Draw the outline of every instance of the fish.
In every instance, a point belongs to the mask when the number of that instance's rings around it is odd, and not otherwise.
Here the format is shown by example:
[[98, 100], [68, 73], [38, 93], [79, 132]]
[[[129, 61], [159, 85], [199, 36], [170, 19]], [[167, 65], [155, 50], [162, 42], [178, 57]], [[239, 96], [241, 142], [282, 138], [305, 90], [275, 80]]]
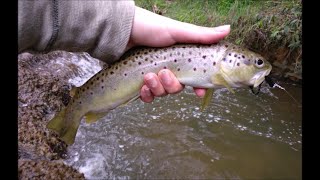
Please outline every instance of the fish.
[[147, 73], [152, 72], [156, 73], [162, 69], [169, 69], [174, 73], [180, 83], [186, 86], [201, 88], [208, 88], [202, 102], [201, 109], [204, 109], [210, 102], [214, 89], [227, 88], [230, 92], [234, 92], [233, 88], [250, 87], [248, 86], [257, 87], [264, 81], [266, 76], [271, 72], [272, 68], [271, 64], [263, 57], [259, 54], [226, 41], [222, 41], [215, 43], [206, 45], [202, 44], [176, 44], [171, 46], [159, 48], [147, 47], [141, 47], [125, 53], [117, 62], [101, 70], [81, 86], [71, 90], [72, 98], [66, 107], [65, 107], [51, 120], [47, 123], [47, 128], [56, 132], [63, 141], [69, 145], [74, 143], [76, 134], [83, 116], [87, 123], [93, 123], [105, 116], [109, 111], [138, 99], [140, 95], [140, 90], [144, 84], [143, 77]]

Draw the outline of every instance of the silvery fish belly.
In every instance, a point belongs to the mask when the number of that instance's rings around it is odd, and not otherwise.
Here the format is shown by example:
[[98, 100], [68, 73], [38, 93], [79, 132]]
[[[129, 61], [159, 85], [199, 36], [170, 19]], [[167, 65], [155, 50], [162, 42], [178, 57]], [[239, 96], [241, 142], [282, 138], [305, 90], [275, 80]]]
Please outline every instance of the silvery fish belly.
[[157, 72], [162, 69], [169, 69], [175, 74], [180, 83], [188, 86], [205, 88], [209, 88], [205, 96], [203, 105], [207, 105], [212, 95], [213, 89], [222, 88], [227, 88], [233, 92], [232, 88], [245, 87], [251, 86], [255, 87], [259, 86], [270, 72], [272, 68], [269, 62], [265, 60], [262, 56], [246, 49], [234, 45], [227, 42], [220, 42], [209, 45], [183, 44], [160, 48], [142, 48], [131, 51], [127, 53], [116, 63], [107, 68], [102, 70], [90, 79], [83, 85], [75, 90], [73, 98], [68, 105], [49, 122], [47, 127], [57, 132], [64, 141], [68, 144], [73, 144], [78, 127], [83, 116], [87, 122], [93, 122], [105, 115], [109, 111], [138, 97], [140, 90], [143, 85], [143, 76], [149, 72]]

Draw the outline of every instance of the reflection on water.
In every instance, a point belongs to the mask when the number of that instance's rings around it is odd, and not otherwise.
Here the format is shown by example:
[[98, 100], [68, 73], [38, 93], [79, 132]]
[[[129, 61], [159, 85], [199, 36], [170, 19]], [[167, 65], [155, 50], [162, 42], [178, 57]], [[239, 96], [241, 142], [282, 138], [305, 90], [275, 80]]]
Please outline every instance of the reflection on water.
[[[69, 148], [69, 158], [66, 162], [84, 173], [87, 179], [104, 179], [159, 178], [184, 178], [193, 179], [208, 178], [213, 179], [224, 178], [243, 179], [254, 178], [301, 179], [301, 171], [302, 155], [301, 150], [302, 132], [301, 128], [302, 114], [301, 104], [297, 104], [283, 91], [279, 89], [269, 89], [265, 86], [259, 95], [254, 95], [247, 89], [237, 89], [235, 94], [230, 93], [226, 90], [217, 90], [209, 107], [202, 112], [199, 108], [200, 102], [191, 89], [185, 89], [182, 93], [161, 98], [157, 98], [152, 104], [145, 104], [139, 100], [131, 103], [125, 107], [118, 108], [96, 123], [90, 124], [82, 123], [76, 138], [75, 144]], [[279, 83], [284, 87], [301, 103], [301, 88], [293, 85]]]

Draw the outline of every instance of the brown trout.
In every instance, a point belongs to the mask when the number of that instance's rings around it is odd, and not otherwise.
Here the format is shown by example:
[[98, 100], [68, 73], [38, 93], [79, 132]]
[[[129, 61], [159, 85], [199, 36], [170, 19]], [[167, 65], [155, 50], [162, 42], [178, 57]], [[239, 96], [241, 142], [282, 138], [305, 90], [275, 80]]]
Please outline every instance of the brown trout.
[[123, 104], [125, 104], [138, 98], [140, 89], [143, 85], [143, 76], [150, 71], [156, 73], [160, 70], [165, 68], [171, 70], [176, 76], [180, 83], [189, 86], [201, 88], [208, 88], [202, 104], [203, 107], [207, 105], [212, 97], [213, 89], [222, 88], [227, 88], [232, 92], [232, 88], [258, 86], [265, 80], [265, 76], [269, 75], [272, 68], [271, 64], [260, 55], [253, 52], [247, 49], [242, 48], [227, 42], [220, 42], [209, 45], [182, 44], [161, 48], [140, 48], [126, 54], [116, 63], [107, 68], [103, 69], [91, 78], [83, 85], [75, 90], [74, 95], [72, 99], [67, 106], [63, 109], [48, 123], [47, 127], [57, 132], [62, 140], [69, 144], [73, 144], [82, 117], [84, 117], [87, 123], [94, 122], [107, 114], [107, 112]]

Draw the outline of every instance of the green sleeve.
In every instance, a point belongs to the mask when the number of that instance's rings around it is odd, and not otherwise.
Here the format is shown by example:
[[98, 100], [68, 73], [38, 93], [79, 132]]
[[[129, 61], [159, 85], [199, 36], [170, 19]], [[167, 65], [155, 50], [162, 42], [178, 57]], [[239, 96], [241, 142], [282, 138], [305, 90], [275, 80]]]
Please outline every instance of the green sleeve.
[[104, 0], [82, 1], [49, 0], [41, 1], [18, 0], [18, 53], [29, 50], [47, 52], [54, 50], [61, 50], [77, 52], [88, 52], [91, 56], [107, 62], [112, 62], [118, 59], [124, 52], [130, 37], [131, 30], [133, 22], [135, 6], [134, 1], [125, 0], [123, 1], [119, 0], [109, 1]]

